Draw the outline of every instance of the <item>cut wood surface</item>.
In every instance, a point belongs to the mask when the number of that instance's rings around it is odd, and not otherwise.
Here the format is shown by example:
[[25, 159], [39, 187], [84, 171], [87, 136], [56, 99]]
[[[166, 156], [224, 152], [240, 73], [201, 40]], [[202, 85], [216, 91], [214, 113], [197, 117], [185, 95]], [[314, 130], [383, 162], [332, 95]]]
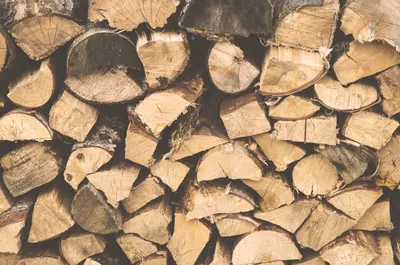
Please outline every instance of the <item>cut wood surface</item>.
[[376, 203], [370, 207], [358, 221], [358, 222], [353, 228], [353, 229], [369, 231], [390, 231], [393, 229], [393, 225], [391, 221], [390, 210], [390, 202], [387, 198]]
[[378, 170], [378, 175], [382, 180], [384, 186], [392, 187], [396, 187], [400, 181], [400, 136], [396, 133], [387, 144], [376, 153], [379, 155], [380, 161], [380, 166]]
[[117, 242], [131, 263], [133, 264], [144, 259], [146, 257], [152, 254], [157, 252], [157, 246], [154, 244], [139, 237], [139, 236], [132, 234], [119, 234], [116, 239]]
[[15, 58], [16, 56], [15, 45], [9, 34], [4, 28], [5, 27], [0, 27], [0, 71], [2, 71], [6, 69]]
[[269, 107], [269, 116], [274, 119], [279, 120], [294, 120], [305, 119], [313, 116], [316, 112], [320, 110], [320, 106], [308, 98], [292, 95], [290, 95], [283, 100], [277, 104], [273, 105]]
[[20, 255], [16, 254], [8, 253], [0, 253], [0, 265], [13, 265], [18, 264], [18, 262], [20, 259]]
[[378, 86], [383, 98], [382, 104], [382, 108], [385, 113], [390, 117], [400, 112], [400, 98], [399, 87], [398, 85], [400, 81], [400, 66], [396, 65], [376, 75], [375, 77], [378, 81]]
[[262, 224], [251, 217], [239, 214], [232, 214], [228, 215], [222, 214], [212, 217], [212, 221], [214, 221], [218, 230], [220, 237], [228, 237], [240, 235], [245, 234], [254, 230], [258, 228]]
[[47, 264], [58, 265], [65, 265], [65, 261], [64, 260], [60, 255], [58, 251], [53, 246], [39, 245], [29, 246], [22, 254], [21, 257], [16, 265], [26, 265], [24, 264], [37, 265]]
[[157, 162], [150, 168], [151, 174], [157, 177], [166, 185], [171, 188], [171, 190], [175, 192], [178, 189], [188, 173], [190, 169], [190, 167], [181, 162], [169, 160], [161, 160]]
[[0, 214], [1, 214], [12, 207], [13, 206], [15, 201], [14, 198], [9, 192], [2, 181], [0, 183]]
[[385, 233], [380, 233], [375, 236], [375, 239], [377, 243], [378, 248], [380, 252], [380, 255], [371, 262], [370, 265], [395, 265], [394, 256], [391, 240], [389, 235]]

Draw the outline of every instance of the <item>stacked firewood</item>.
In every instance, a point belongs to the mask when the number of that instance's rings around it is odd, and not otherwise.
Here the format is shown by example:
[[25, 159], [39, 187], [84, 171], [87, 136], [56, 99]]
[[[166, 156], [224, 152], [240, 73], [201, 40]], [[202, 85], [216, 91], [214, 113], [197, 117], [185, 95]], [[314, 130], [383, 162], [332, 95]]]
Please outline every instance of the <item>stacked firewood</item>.
[[394, 265], [400, 257], [400, 197], [396, 190], [400, 182], [400, 134], [398, 134], [400, 106], [400, 19], [400, 0], [191, 0], [186, 2], [175, 0], [140, 1], [120, 0], [1, 0], [0, 8], [0, 265], [121, 265], [130, 264], [153, 265], [250, 265]]

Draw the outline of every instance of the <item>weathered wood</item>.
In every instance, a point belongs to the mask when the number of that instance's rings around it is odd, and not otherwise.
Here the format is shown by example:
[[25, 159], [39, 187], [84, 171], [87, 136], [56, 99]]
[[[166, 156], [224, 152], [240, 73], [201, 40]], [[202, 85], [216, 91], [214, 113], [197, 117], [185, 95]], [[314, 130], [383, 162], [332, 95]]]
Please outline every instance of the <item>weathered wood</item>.
[[145, 240], [138, 236], [134, 234], [124, 234], [122, 233], [117, 236], [116, 240], [119, 245], [126, 255], [132, 264], [142, 260], [146, 257], [152, 254], [157, 252], [157, 246], [150, 242]]
[[0, 214], [1, 214], [12, 207], [13, 206], [15, 201], [14, 198], [9, 192], [2, 181], [0, 181]]
[[40, 265], [44, 264], [61, 265], [65, 265], [65, 261], [63, 259], [60, 255], [58, 250], [54, 246], [42, 245], [31, 245], [22, 251], [21, 257], [16, 265], [23, 265], [27, 264], [32, 265]]
[[389, 235], [385, 233], [380, 233], [374, 236], [379, 250], [380, 251], [380, 255], [372, 261], [369, 265], [395, 265], [394, 256], [391, 240]]
[[400, 136], [396, 133], [386, 145], [380, 149], [377, 153], [380, 159], [380, 166], [377, 175], [379, 176], [380, 184], [378, 185], [387, 186], [393, 188], [397, 186], [400, 181]]
[[20, 259], [21, 258], [19, 254], [5, 253], [0, 253], [0, 265], [13, 265], [18, 264], [18, 262]]
[[16, 49], [15, 44], [11, 37], [7, 31], [3, 26], [0, 26], [0, 72], [8, 68], [15, 58], [16, 56]]
[[320, 106], [316, 103], [315, 103], [310, 99], [303, 97], [292, 95], [290, 95], [283, 100], [277, 104], [270, 106], [268, 114], [272, 119], [281, 120], [294, 120], [305, 119], [313, 116], [316, 112], [320, 110]]
[[383, 97], [382, 104], [382, 108], [385, 113], [390, 117], [400, 112], [400, 100], [399, 87], [398, 85], [400, 81], [400, 66], [394, 66], [376, 75], [375, 77], [378, 81], [378, 86], [381, 93]]
[[221, 215], [216, 215], [210, 218], [212, 222], [216, 224], [220, 237], [228, 237], [240, 235], [253, 231], [259, 227], [261, 223], [251, 217], [239, 214], [219, 214]]
[[161, 160], [157, 162], [150, 168], [151, 174], [157, 177], [166, 185], [170, 187], [174, 193], [178, 189], [188, 173], [191, 168], [180, 162], [169, 160]]
[[390, 210], [390, 202], [388, 198], [383, 200], [379, 201], [372, 205], [358, 221], [358, 222], [353, 228], [353, 229], [369, 231], [390, 231], [393, 229], [393, 225], [391, 221]]

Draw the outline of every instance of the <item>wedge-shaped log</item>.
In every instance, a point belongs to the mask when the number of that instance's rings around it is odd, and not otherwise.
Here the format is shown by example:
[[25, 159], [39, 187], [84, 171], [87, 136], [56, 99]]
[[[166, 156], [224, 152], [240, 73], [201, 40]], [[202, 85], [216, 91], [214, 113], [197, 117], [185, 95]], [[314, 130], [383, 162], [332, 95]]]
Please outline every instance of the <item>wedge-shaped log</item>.
[[366, 211], [364, 215], [360, 218], [358, 222], [353, 228], [354, 229], [368, 231], [390, 231], [393, 229], [393, 225], [391, 221], [390, 208], [390, 203], [389, 199], [385, 199], [377, 202]]
[[132, 264], [137, 262], [152, 254], [157, 252], [157, 246], [150, 242], [145, 240], [138, 236], [134, 234], [124, 234], [122, 233], [117, 236], [116, 240], [119, 245], [126, 255]]
[[400, 96], [398, 83], [400, 82], [400, 66], [396, 65], [376, 75], [375, 77], [378, 81], [378, 86], [381, 93], [383, 97], [382, 106], [383, 111], [390, 117], [400, 112]]
[[254, 219], [248, 216], [239, 214], [219, 214], [221, 215], [216, 215], [210, 218], [214, 223], [215, 221], [216, 226], [221, 237], [228, 237], [240, 235], [253, 231], [259, 227], [261, 223]]
[[380, 166], [377, 174], [380, 178], [381, 185], [386, 186], [393, 188], [397, 186], [400, 181], [400, 135], [395, 134], [387, 144], [377, 152], [379, 156], [380, 160]]
[[296, 120], [305, 119], [313, 116], [316, 112], [320, 110], [320, 106], [308, 98], [292, 95], [290, 95], [280, 102], [280, 103], [270, 106], [268, 115], [273, 119], [282, 120]]
[[161, 179], [162, 182], [171, 188], [171, 190], [175, 192], [179, 187], [185, 178], [191, 168], [180, 162], [169, 160], [160, 160], [153, 165], [150, 169], [151, 173], [155, 176]]

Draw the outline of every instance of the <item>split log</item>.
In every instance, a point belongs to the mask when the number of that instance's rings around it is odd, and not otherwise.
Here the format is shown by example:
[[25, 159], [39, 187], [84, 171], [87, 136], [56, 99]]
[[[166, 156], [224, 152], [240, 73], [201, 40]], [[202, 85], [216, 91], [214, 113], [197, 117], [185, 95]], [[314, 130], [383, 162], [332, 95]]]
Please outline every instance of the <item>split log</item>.
[[383, 111], [390, 117], [400, 112], [400, 98], [399, 89], [398, 85], [400, 81], [400, 66], [394, 66], [382, 72], [375, 76], [378, 81], [378, 86], [381, 93], [383, 97], [382, 106]]
[[53, 139], [53, 133], [46, 120], [38, 113], [34, 111], [29, 111], [21, 109], [17, 109], [4, 114], [0, 119], [0, 140], [7, 141], [17, 141], [32, 140], [40, 142]]
[[356, 41], [352, 41], [349, 45], [349, 50], [338, 58], [338, 60], [333, 64], [333, 69], [339, 81], [344, 85], [354, 82], [360, 79], [374, 74], [384, 70], [392, 66], [400, 63], [400, 54], [391, 46], [389, 44], [377, 42], [373, 42], [362, 44]]
[[307, 119], [294, 121], [277, 121], [274, 126], [275, 130], [273, 134], [276, 134], [276, 138], [279, 140], [286, 140], [298, 142], [311, 143], [331, 145], [336, 145], [337, 140], [336, 136], [337, 132], [336, 129], [337, 119], [335, 114], [331, 116], [315, 116]]
[[49, 146], [42, 143], [36, 143], [34, 142], [25, 144], [9, 153], [0, 159], [0, 164], [4, 171], [3, 174], [3, 179], [6, 186], [10, 193], [15, 197], [26, 193], [55, 179], [61, 171], [61, 159]]
[[44, 264], [61, 265], [65, 265], [65, 262], [57, 250], [57, 249], [52, 246], [41, 245], [34, 245], [32, 246], [27, 247], [29, 248], [23, 250], [22, 253], [21, 257], [16, 265], [23, 265], [27, 264], [32, 265], [40, 265]]
[[8, 68], [13, 60], [15, 59], [16, 55], [15, 43], [14, 42], [11, 38], [6, 29], [2, 26], [0, 26], [0, 72]]
[[60, 240], [59, 247], [61, 254], [70, 265], [75, 265], [86, 259], [86, 258], [98, 253], [102, 253], [105, 248], [107, 243], [107, 239], [103, 236], [89, 233], [82, 231], [71, 233], [65, 236]]
[[174, 216], [174, 232], [170, 240], [167, 245], [167, 247], [177, 265], [194, 265], [197, 259], [209, 240], [211, 235], [211, 229], [200, 220], [188, 220], [183, 213], [176, 212]]
[[392, 135], [399, 125], [399, 123], [395, 120], [384, 117], [374, 112], [363, 111], [358, 113], [350, 115], [346, 120], [342, 128], [342, 133], [345, 137], [358, 142], [359, 143], [379, 150], [381, 148], [391, 139]]
[[290, 186], [282, 175], [278, 174], [274, 172], [268, 172], [259, 180], [242, 180], [244, 184], [245, 184], [254, 190], [261, 198], [259, 202], [259, 205], [262, 211], [269, 211], [277, 208], [283, 205], [288, 205], [292, 203], [295, 199], [294, 194]]
[[173, 216], [173, 208], [169, 203], [168, 196], [164, 196], [150, 203], [135, 213], [132, 217], [128, 217], [124, 223], [122, 227], [124, 233], [133, 233], [137, 234], [144, 239], [161, 245], [167, 244], [170, 238], [170, 234], [168, 230], [168, 227], [172, 220]]
[[157, 246], [150, 242], [145, 240], [138, 236], [134, 234], [119, 234], [116, 239], [117, 242], [121, 248], [132, 264], [142, 260], [146, 257], [157, 252]]
[[123, 200], [122, 203], [125, 210], [129, 213], [133, 213], [137, 211], [143, 207], [150, 202], [165, 194], [165, 189], [158, 179], [151, 176], [148, 177], [132, 189], [128, 197]]
[[115, 163], [108, 168], [100, 170], [94, 173], [88, 174], [87, 178], [92, 185], [97, 189], [103, 192], [106, 197], [109, 204], [115, 208], [118, 208], [119, 202], [128, 197], [132, 188], [133, 184], [138, 177], [140, 171], [140, 167], [134, 164], [127, 161], [119, 161], [121, 162]]
[[224, 100], [221, 105], [220, 112], [220, 116], [230, 139], [234, 139], [244, 137], [265, 133], [271, 130], [271, 126], [261, 105], [257, 100], [255, 95], [252, 91], [247, 94], [237, 97]]
[[274, 210], [264, 212], [260, 210], [255, 211], [254, 216], [255, 218], [260, 219], [279, 226], [292, 233], [295, 233], [304, 222], [309, 216], [314, 209], [318, 206], [320, 202], [315, 199], [307, 200], [304, 199], [293, 202], [292, 204], [283, 206]]
[[387, 186], [393, 188], [397, 186], [400, 182], [400, 135], [395, 134], [387, 144], [376, 153], [379, 155], [380, 160], [380, 164], [377, 175], [379, 176], [381, 184], [378, 183], [378, 185]]
[[295, 145], [290, 142], [281, 140], [277, 140], [273, 135], [268, 133], [257, 135], [252, 137], [260, 147], [262, 151], [268, 159], [272, 161], [276, 168], [276, 171], [284, 171], [287, 169], [288, 165], [296, 161], [301, 159], [307, 153], [303, 149]]
[[50, 60], [46, 60], [41, 63], [39, 68], [29, 71], [25, 72], [15, 80], [9, 84], [9, 92], [7, 96], [13, 103], [19, 106], [26, 108], [37, 108], [42, 106], [48, 102], [53, 94], [56, 86], [56, 79], [54, 66], [51, 64]]
[[144, 93], [143, 89], [130, 74], [131, 71], [142, 71], [143, 67], [137, 54], [135, 46], [128, 38], [114, 31], [106, 29], [97, 29], [93, 28], [76, 38], [69, 49], [67, 59], [67, 76], [65, 83], [70, 90], [78, 97], [90, 102], [102, 104], [111, 104], [124, 102], [135, 99]]
[[328, 61], [317, 52], [313, 52], [300, 49], [277, 46], [269, 46], [263, 64], [262, 73], [260, 79], [260, 93], [264, 95], [282, 96], [292, 94], [302, 90], [312, 85], [325, 75], [329, 67]]
[[202, 263], [205, 265], [217, 265], [230, 264], [232, 259], [232, 255], [230, 247], [227, 242], [222, 239], [218, 237], [217, 238], [214, 246], [210, 254], [209, 260], [205, 260], [207, 261]]
[[262, 175], [262, 164], [250, 150], [249, 150], [244, 142], [235, 141], [233, 142], [218, 146], [208, 151], [200, 158], [196, 169], [197, 173], [197, 181], [209, 181], [220, 178], [237, 179], [247, 179], [257, 181], [261, 179]]
[[318, 255], [313, 255], [304, 258], [304, 255], [302, 261], [293, 262], [293, 265], [326, 265], [325, 261]]
[[139, 264], [142, 265], [167, 265], [168, 263], [168, 252], [166, 251], [159, 251], [155, 253], [143, 259], [143, 261]]
[[316, 103], [314, 103], [311, 99], [294, 95], [290, 95], [284, 99], [284, 100], [277, 104], [273, 105], [269, 107], [269, 115], [272, 119], [281, 120], [296, 120], [309, 118], [313, 115], [320, 110], [320, 106]]
[[246, 59], [243, 52], [239, 46], [227, 41], [222, 41], [214, 44], [208, 57], [208, 69], [211, 80], [215, 86], [217, 88], [223, 92], [229, 94], [235, 94], [240, 93], [248, 89], [259, 75], [260, 71], [253, 63]]
[[115, 209], [107, 203], [105, 196], [91, 184], [87, 183], [78, 189], [72, 202], [71, 209], [72, 216], [77, 224], [88, 232], [100, 234], [106, 234], [115, 233], [121, 230], [123, 216], [122, 212], [119, 208]]
[[0, 214], [1, 214], [12, 207], [13, 206], [15, 201], [14, 198], [9, 192], [2, 181], [0, 181]]
[[314, 197], [320, 195], [326, 195], [334, 190], [338, 181], [338, 172], [334, 164], [333, 164], [323, 156], [319, 154], [311, 154], [298, 162], [293, 169], [293, 184], [294, 188], [298, 190], [307, 196], [311, 196]]
[[390, 210], [390, 203], [389, 199], [385, 199], [375, 203], [373, 206], [371, 206], [359, 220], [357, 224], [352, 228], [357, 230], [372, 231], [390, 231], [393, 229], [393, 225], [391, 221]]
[[114, 28], [129, 31], [131, 31], [136, 28], [142, 23], [146, 22], [153, 28], [163, 27], [167, 23], [167, 19], [176, 11], [179, 1], [173, 0], [160, 0], [156, 2], [142, 2], [141, 6], [138, 2], [123, 1], [123, 2], [116, 0], [109, 1], [105, 0], [100, 0], [98, 1], [89, 1], [89, 11], [88, 16], [89, 20], [93, 22], [107, 20], [109, 25]]
[[31, 221], [32, 223], [29, 232], [28, 243], [35, 243], [58, 237], [60, 235], [76, 224], [71, 215], [71, 204], [73, 197], [73, 193], [58, 183], [54, 183], [42, 189], [35, 203]]
[[18, 264], [18, 262], [20, 259], [21, 258], [19, 254], [5, 253], [0, 253], [0, 265], [13, 265]]
[[374, 237], [371, 235], [361, 231], [354, 232], [350, 231], [350, 232], [333, 242], [329, 244], [321, 250], [321, 257], [327, 262], [332, 265], [368, 265], [374, 259], [379, 256], [379, 249], [377, 248], [377, 244]]
[[265, 227], [247, 234], [240, 238], [233, 249], [232, 260], [233, 265], [242, 265], [287, 260], [292, 260], [301, 259], [302, 256], [290, 235], [282, 230], [274, 227]]
[[391, 240], [389, 235], [385, 233], [380, 233], [375, 236], [375, 239], [377, 243], [378, 248], [380, 252], [380, 255], [372, 261], [369, 265], [395, 265], [394, 256]]
[[149, 41], [145, 35], [139, 37], [136, 46], [138, 55], [144, 67], [147, 86], [151, 89], [155, 89], [161, 87], [165, 87], [172, 82], [183, 72], [187, 65], [189, 60], [190, 52], [188, 41], [185, 33], [175, 32], [152, 32]]
[[157, 177], [174, 192], [178, 189], [188, 173], [191, 168], [180, 162], [169, 160], [160, 160], [153, 165], [150, 169], [151, 174]]
[[216, 226], [221, 237], [230, 237], [245, 234], [255, 230], [262, 224], [251, 217], [239, 214], [222, 214], [220, 215], [216, 215], [211, 218], [212, 222], [215, 222]]
[[356, 224], [356, 221], [339, 212], [332, 207], [322, 202], [311, 214], [301, 227], [297, 231], [295, 235], [298, 243], [302, 246], [310, 248], [316, 251], [318, 251], [327, 244], [338, 237]]
[[342, 86], [340, 82], [327, 75], [315, 84], [314, 88], [315, 94], [320, 103], [329, 109], [346, 112], [353, 112], [361, 110], [366, 109], [378, 103], [379, 103], [380, 97], [378, 92], [375, 87], [360, 82], [354, 83], [347, 87]]

